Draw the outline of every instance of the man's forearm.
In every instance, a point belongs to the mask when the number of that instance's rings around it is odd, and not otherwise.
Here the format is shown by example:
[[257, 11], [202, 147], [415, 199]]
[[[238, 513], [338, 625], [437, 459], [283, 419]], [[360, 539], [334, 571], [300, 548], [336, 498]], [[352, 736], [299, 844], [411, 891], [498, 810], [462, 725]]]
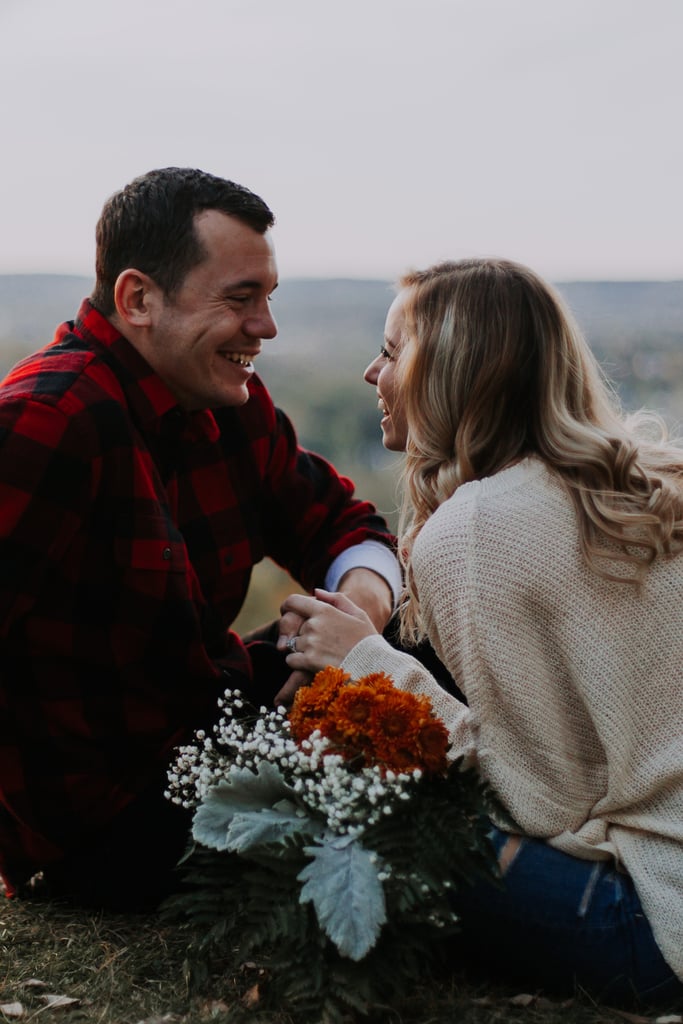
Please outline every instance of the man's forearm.
[[394, 594], [388, 582], [374, 570], [358, 567], [350, 570], [343, 576], [338, 585], [338, 590], [343, 593], [367, 613], [376, 629], [381, 633], [389, 620], [394, 608]]
[[397, 557], [391, 547], [373, 540], [368, 540], [345, 549], [341, 554], [336, 557], [329, 567], [324, 582], [324, 588], [331, 592], [342, 590], [341, 582], [352, 571], [358, 569], [370, 570], [386, 583], [391, 592], [392, 609], [398, 604], [402, 586], [402, 576]]

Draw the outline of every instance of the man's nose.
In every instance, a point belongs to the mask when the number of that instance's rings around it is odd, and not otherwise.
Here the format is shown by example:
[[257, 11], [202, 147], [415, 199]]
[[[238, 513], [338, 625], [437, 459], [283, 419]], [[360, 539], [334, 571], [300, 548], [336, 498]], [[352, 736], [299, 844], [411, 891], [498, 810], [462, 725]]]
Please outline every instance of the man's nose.
[[267, 306], [262, 312], [244, 321], [243, 327], [244, 331], [252, 337], [268, 340], [276, 337], [278, 332], [277, 325], [269, 308]]

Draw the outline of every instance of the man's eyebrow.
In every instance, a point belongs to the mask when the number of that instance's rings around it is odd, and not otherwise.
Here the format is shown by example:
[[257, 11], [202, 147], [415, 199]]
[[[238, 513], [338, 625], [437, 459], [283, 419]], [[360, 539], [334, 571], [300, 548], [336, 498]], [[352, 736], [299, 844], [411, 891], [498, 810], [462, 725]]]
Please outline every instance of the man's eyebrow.
[[[228, 294], [236, 291], [245, 289], [250, 290], [255, 290], [262, 289], [264, 284], [263, 281], [247, 279], [237, 281], [228, 283], [224, 286], [223, 291], [224, 294]], [[280, 282], [276, 282], [274, 286], [269, 291], [270, 295], [278, 286]]]

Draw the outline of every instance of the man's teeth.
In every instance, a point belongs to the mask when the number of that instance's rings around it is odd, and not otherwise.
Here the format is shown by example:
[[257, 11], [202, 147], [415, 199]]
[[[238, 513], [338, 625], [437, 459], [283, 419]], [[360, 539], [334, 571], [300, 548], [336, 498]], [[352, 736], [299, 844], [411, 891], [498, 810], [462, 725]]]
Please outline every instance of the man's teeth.
[[250, 356], [239, 353], [229, 352], [224, 354], [229, 361], [246, 367], [251, 365], [252, 360]]

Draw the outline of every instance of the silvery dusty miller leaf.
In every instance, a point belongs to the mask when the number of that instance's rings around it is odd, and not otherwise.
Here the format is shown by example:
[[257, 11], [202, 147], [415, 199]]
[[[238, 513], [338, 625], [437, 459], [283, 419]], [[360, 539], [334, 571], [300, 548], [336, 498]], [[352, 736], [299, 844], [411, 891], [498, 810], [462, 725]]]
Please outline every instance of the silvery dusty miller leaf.
[[222, 779], [216, 786], [211, 788], [193, 816], [192, 837], [204, 846], [221, 851], [228, 850], [228, 828], [235, 814], [240, 812], [259, 811], [265, 808], [270, 808], [280, 800], [291, 796], [293, 792], [284, 782], [277, 768], [268, 762], [260, 762], [256, 773], [246, 768], [231, 768], [227, 779]]
[[255, 812], [240, 812], [235, 814], [228, 828], [227, 837], [227, 849], [234, 852], [244, 854], [257, 847], [281, 841], [284, 837], [302, 834], [312, 837], [322, 829], [322, 823], [315, 823], [309, 817], [298, 815], [296, 805], [283, 799], [272, 808], [265, 808]]
[[357, 961], [363, 958], [375, 944], [387, 917], [383, 889], [378, 877], [378, 868], [373, 862], [372, 855], [357, 842], [336, 837], [321, 844], [305, 848], [305, 852], [314, 859], [298, 874], [298, 880], [304, 882], [300, 895], [300, 902], [312, 902], [320, 925], [342, 955]]

